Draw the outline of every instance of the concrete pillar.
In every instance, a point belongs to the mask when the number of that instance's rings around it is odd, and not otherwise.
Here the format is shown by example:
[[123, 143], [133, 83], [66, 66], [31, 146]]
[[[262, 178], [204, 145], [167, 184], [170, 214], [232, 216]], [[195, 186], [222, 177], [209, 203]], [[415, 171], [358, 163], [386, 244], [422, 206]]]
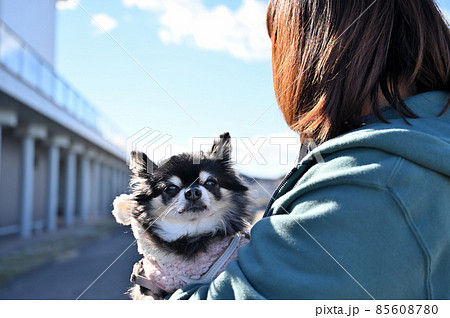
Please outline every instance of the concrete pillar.
[[94, 193], [96, 186], [95, 181], [91, 173], [91, 163], [92, 159], [96, 157], [96, 152], [92, 148], [84, 153], [81, 159], [81, 169], [80, 174], [81, 178], [80, 183], [80, 213], [82, 222], [86, 222], [89, 218], [92, 206], [92, 202], [95, 198]]
[[110, 192], [111, 187], [110, 168], [107, 166], [105, 162], [103, 163], [102, 174], [102, 214], [106, 214], [111, 212], [110, 209], [111, 203], [112, 205], [111, 198]]
[[122, 168], [120, 171], [120, 183], [121, 193], [125, 193], [126, 189], [125, 182], [125, 173]]
[[66, 148], [69, 146], [70, 142], [69, 138], [65, 136], [61, 135], [56, 135], [49, 139], [48, 144], [48, 176], [47, 180], [48, 184], [47, 201], [47, 215], [46, 224], [47, 230], [51, 232], [56, 230], [57, 226], [57, 216], [58, 208], [59, 190], [60, 168], [60, 148], [62, 147]]
[[23, 136], [22, 143], [22, 151], [21, 174], [21, 203], [20, 212], [21, 218], [20, 233], [21, 237], [26, 238], [31, 237], [32, 225], [32, 214], [33, 192], [34, 174], [35, 144], [35, 140], [30, 136]]
[[122, 173], [122, 183], [123, 193], [129, 192], [128, 191], [128, 178], [127, 171], [125, 168]]
[[21, 127], [17, 132], [22, 139], [21, 170], [21, 174], [20, 178], [21, 182], [20, 205], [20, 236], [24, 238], [30, 237], [32, 233], [33, 221], [33, 207], [34, 173], [35, 149], [35, 139], [44, 139], [47, 134], [46, 128], [47, 127], [33, 124], [29, 124], [28, 126]]
[[100, 163], [97, 157], [93, 158], [92, 159], [92, 181], [91, 183], [93, 186], [91, 193], [92, 194], [91, 199], [91, 208], [93, 212], [93, 215], [94, 219], [98, 219], [101, 206], [101, 167]]
[[121, 174], [121, 172], [119, 166], [118, 168], [117, 166], [115, 170], [116, 182], [116, 190], [114, 195], [116, 196], [122, 194]]
[[2, 136], [3, 128], [2, 130], [3, 126], [1, 124], [0, 126], [0, 184], [1, 182], [1, 163], [2, 147]]
[[125, 174], [123, 170], [124, 169], [120, 169], [120, 193], [125, 193]]
[[71, 148], [66, 155], [65, 178], [66, 176], [65, 183], [64, 208], [64, 217], [65, 225], [69, 227], [73, 225], [74, 221], [75, 207], [76, 183], [76, 154]]
[[66, 178], [65, 183], [64, 206], [64, 213], [65, 225], [68, 227], [73, 225], [75, 220], [76, 195], [77, 175], [77, 154], [84, 151], [84, 146], [79, 143], [74, 143], [68, 150], [66, 157], [66, 161], [65, 174]]
[[104, 177], [104, 163], [105, 157], [101, 154], [99, 155], [98, 155], [96, 159], [96, 163], [98, 164], [98, 173], [97, 194], [96, 213], [97, 217], [100, 217], [104, 215], [104, 195], [105, 189], [104, 191], [105, 186]]
[[113, 187], [111, 197], [113, 197], [114, 198], [117, 194], [118, 196], [118, 173], [117, 168], [113, 166], [111, 171], [113, 182], [112, 180]]
[[1, 179], [1, 163], [2, 143], [2, 137], [3, 127], [14, 127], [17, 125], [18, 119], [17, 114], [15, 111], [4, 109], [0, 109], [0, 181]]
[[127, 192], [129, 192], [129, 185], [131, 176], [130, 175], [131, 173], [128, 166], [126, 166], [125, 169], [125, 179], [124, 184], [126, 193]]
[[84, 154], [81, 159], [81, 165], [80, 178], [81, 176], [80, 185], [80, 214], [82, 222], [86, 222], [88, 218], [89, 212], [89, 204], [91, 187], [90, 182], [91, 182], [90, 177], [90, 158]]
[[122, 193], [124, 193], [128, 192], [128, 177], [126, 168], [123, 168], [122, 171], [122, 180], [121, 178]]

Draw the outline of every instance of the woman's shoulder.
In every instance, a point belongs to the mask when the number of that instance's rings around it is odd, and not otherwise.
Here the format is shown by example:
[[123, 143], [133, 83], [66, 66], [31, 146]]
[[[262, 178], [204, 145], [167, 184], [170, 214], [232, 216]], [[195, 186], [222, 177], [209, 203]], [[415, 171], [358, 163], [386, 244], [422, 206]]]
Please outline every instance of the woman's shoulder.
[[297, 168], [305, 171], [300, 175], [298, 175], [296, 185], [302, 188], [316, 188], [325, 187], [342, 184], [349, 184], [370, 186], [378, 188], [385, 187], [401, 165], [404, 160], [401, 156], [380, 150], [380, 149], [365, 147], [350, 147], [348, 148], [336, 150], [330, 153], [325, 153], [317, 152], [313, 164], [306, 162], [301, 163]]
[[409, 165], [408, 172], [414, 174], [415, 170], [420, 171], [424, 170], [450, 177], [450, 166], [449, 162], [450, 154], [450, 116], [438, 116], [433, 113], [442, 108], [442, 100], [438, 103], [440, 107], [430, 107], [430, 114], [427, 115], [423, 109], [423, 102], [429, 96], [425, 94], [412, 99], [408, 103], [412, 110], [418, 113], [423, 117], [405, 120], [391, 116], [388, 123], [378, 122], [372, 123], [326, 142], [312, 150], [298, 165], [299, 170], [303, 169], [302, 182], [313, 180], [352, 180], [369, 183], [379, 186], [386, 186], [401, 166], [405, 164]]
[[[416, 190], [420, 189], [422, 196], [445, 187], [450, 177], [450, 165], [447, 160], [450, 156], [450, 145], [445, 138], [441, 138], [428, 132], [400, 127], [391, 126], [380, 129], [367, 128], [353, 132], [325, 143], [311, 151], [297, 166], [277, 195], [278, 205], [287, 199], [283, 206], [310, 193], [345, 186], [361, 187], [374, 190], [372, 194], [380, 194], [383, 190], [391, 193], [401, 188], [406, 201], [417, 195]], [[377, 196], [372, 196], [375, 200]]]
[[[381, 195], [379, 190], [392, 192], [397, 189], [402, 189], [403, 200], [414, 199], [419, 189], [421, 196], [446, 188], [450, 175], [450, 166], [448, 158], [450, 158], [450, 116], [446, 115], [438, 116], [435, 111], [442, 108], [449, 95], [438, 92], [419, 95], [407, 101], [408, 106], [415, 112], [419, 113], [423, 117], [410, 119], [406, 122], [400, 117], [390, 116], [389, 123], [372, 123], [326, 142], [313, 149], [301, 160], [277, 193], [275, 199], [285, 206], [309, 193], [341, 186], [353, 186], [376, 190], [371, 193]], [[433, 104], [432, 97], [440, 97], [438, 101]], [[424, 101], [429, 102], [428, 108], [424, 106]], [[373, 200], [377, 200], [377, 195], [372, 195]]]

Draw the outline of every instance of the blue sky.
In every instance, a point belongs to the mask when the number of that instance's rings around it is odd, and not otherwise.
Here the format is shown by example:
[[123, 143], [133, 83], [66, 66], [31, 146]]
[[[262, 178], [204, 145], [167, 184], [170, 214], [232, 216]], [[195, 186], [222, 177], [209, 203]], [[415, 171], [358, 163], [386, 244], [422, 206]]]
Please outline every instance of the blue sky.
[[[277, 106], [273, 92], [270, 53], [270, 44], [265, 27], [265, 11], [269, 0], [77, 0], [84, 10], [72, 0], [58, 5], [57, 18], [56, 64], [58, 71], [90, 101], [117, 124], [126, 136], [130, 136], [146, 126], [172, 136], [170, 142], [174, 153], [191, 149], [192, 137], [214, 137], [225, 131], [238, 138], [235, 145], [238, 153], [236, 159], [240, 171], [261, 177], [279, 177], [289, 170], [295, 159], [297, 148]], [[440, 0], [440, 4], [450, 12], [450, 2]], [[281, 136], [290, 137], [286, 142], [279, 142]], [[245, 155], [246, 152], [263, 158]], [[99, 23], [108, 34], [98, 28]]]

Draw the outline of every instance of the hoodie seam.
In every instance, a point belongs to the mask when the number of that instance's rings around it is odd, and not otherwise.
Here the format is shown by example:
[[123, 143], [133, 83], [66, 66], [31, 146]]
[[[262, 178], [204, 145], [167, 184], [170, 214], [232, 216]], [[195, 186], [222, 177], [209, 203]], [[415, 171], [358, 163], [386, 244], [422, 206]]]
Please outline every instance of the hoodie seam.
[[402, 212], [408, 226], [410, 230], [414, 236], [423, 253], [425, 257], [426, 265], [426, 278], [425, 278], [427, 289], [427, 299], [433, 299], [433, 293], [431, 281], [431, 255], [430, 250], [427, 245], [420, 231], [413, 220], [411, 213], [408, 210], [398, 194], [395, 192], [394, 188], [390, 186], [391, 182], [397, 175], [405, 161], [405, 158], [399, 157], [393, 169], [391, 174], [387, 180], [386, 184], [386, 188], [388, 192], [392, 197], [399, 207]]
[[426, 263], [426, 267], [425, 278], [427, 299], [433, 299], [433, 293], [431, 281], [431, 255], [426, 243], [424, 239], [413, 220], [411, 215], [408, 210], [403, 203], [399, 196], [396, 194], [394, 189], [390, 187], [386, 187], [387, 191], [399, 207], [405, 219], [407, 224], [423, 254]]
[[403, 164], [405, 160], [401, 157], [398, 157], [393, 169], [390, 175], [385, 183], [385, 187], [388, 188], [391, 181], [397, 174], [397, 173], [400, 169], [400, 168]]

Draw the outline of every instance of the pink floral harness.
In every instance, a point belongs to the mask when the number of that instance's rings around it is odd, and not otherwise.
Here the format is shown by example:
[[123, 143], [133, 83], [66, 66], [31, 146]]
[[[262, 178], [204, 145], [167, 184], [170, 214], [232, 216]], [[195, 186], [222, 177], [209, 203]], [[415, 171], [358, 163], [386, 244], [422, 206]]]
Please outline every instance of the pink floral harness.
[[222, 240], [214, 242], [209, 246], [207, 251], [199, 253], [194, 259], [186, 260], [178, 260], [164, 263], [150, 257], [145, 257], [134, 265], [131, 281], [141, 286], [151, 289], [152, 285], [155, 285], [166, 292], [171, 293], [184, 286], [190, 284], [202, 284], [209, 283], [221, 273], [229, 262], [238, 258], [238, 248], [249, 242], [250, 236], [248, 232], [238, 233], [232, 237], [227, 237]]

